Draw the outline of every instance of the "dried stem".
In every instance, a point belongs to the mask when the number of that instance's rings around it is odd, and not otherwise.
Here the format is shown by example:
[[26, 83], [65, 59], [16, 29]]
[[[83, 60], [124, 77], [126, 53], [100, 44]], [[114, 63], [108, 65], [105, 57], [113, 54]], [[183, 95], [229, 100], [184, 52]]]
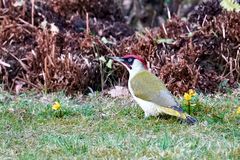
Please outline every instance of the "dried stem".
[[34, 12], [35, 0], [31, 0], [32, 5], [31, 12], [31, 23], [33, 27], [34, 25]]
[[86, 13], [86, 35], [88, 36], [90, 32], [89, 23], [89, 15], [90, 14]]
[[16, 77], [16, 79], [26, 83], [39, 90], [40, 90], [42, 89], [38, 86], [26, 80], [19, 77]]
[[8, 52], [8, 50], [2, 47], [1, 48], [1, 49], [10, 55], [14, 58], [21, 64], [22, 68], [26, 71], [28, 71], [28, 69], [27, 65], [22, 62], [22, 60], [21, 60], [14, 55], [12, 53]]
[[0, 61], [0, 65], [2, 65], [6, 67], [11, 67], [11, 65], [1, 60]]

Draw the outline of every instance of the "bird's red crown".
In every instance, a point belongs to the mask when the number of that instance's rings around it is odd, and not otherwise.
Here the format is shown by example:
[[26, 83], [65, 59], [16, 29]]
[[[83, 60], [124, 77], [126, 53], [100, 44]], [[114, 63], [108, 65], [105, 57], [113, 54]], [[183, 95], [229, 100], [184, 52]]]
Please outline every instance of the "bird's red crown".
[[128, 54], [122, 57], [123, 58], [132, 58], [137, 59], [141, 62], [142, 62], [144, 66], [147, 66], [147, 61], [146, 63], [145, 59], [138, 55], [130, 54]]

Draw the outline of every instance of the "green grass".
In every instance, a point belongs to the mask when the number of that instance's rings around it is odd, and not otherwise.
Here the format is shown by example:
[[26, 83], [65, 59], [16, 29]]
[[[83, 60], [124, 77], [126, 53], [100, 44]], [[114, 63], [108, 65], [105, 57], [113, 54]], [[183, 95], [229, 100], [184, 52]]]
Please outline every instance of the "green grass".
[[[73, 98], [65, 96], [61, 93], [55, 94], [37, 94], [31, 93], [14, 96], [2, 91], [0, 94], [0, 159], [102, 159], [207, 159], [240, 159], [240, 126], [238, 122], [240, 118], [235, 114], [237, 107], [240, 103], [240, 97], [238, 93], [231, 95], [199, 96], [199, 101], [193, 110], [193, 114], [200, 121], [198, 125], [190, 126], [181, 123], [176, 118], [163, 116], [159, 118], [151, 117], [144, 120], [142, 110], [134, 103], [129, 99], [115, 99], [98, 95], [84, 98]], [[59, 100], [62, 106], [62, 116], [58, 117], [56, 113], [51, 110], [51, 106], [55, 100]]]

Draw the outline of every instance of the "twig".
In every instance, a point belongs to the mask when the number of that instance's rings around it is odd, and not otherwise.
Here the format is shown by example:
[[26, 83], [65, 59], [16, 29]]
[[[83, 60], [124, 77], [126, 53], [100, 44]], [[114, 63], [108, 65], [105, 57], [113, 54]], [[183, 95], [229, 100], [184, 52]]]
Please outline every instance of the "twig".
[[89, 16], [87, 11], [86, 16], [86, 35], [89, 35], [90, 31], [89, 26]]
[[189, 33], [192, 33], [189, 28], [187, 24], [186, 27], [186, 28]]
[[229, 64], [226, 63], [223, 68], [224, 68], [223, 73], [222, 71], [221, 77], [225, 77], [224, 76], [227, 70], [227, 65]]
[[240, 47], [237, 52], [237, 55], [235, 61], [236, 68], [235, 66], [236, 70], [237, 74], [238, 72], [237, 78], [237, 82], [239, 80], [240, 76], [240, 64], [239, 66], [240, 58]]
[[2, 46], [5, 46], [6, 43], [11, 40], [14, 35], [15, 34], [11, 34], [8, 39], [4, 42], [3, 42]]
[[235, 67], [238, 74], [239, 76], [240, 74], [240, 64], [239, 66], [240, 58], [240, 47], [237, 51], [237, 53], [235, 61]]
[[6, 49], [2, 47], [1, 48], [1, 49], [10, 55], [14, 58], [20, 63], [24, 70], [28, 72], [30, 70], [27, 69], [27, 65], [25, 64], [19, 59], [17, 57], [11, 53]]
[[30, 27], [34, 29], [35, 29], [37, 28], [33, 25], [24, 20], [20, 18], [18, 18], [19, 21]]
[[[221, 77], [225, 78], [228, 77], [230, 75], [231, 77], [231, 72], [229, 72], [225, 75]], [[236, 71], [236, 69], [233, 69], [232, 72]]]
[[231, 78], [234, 77], [233, 72], [235, 69], [233, 71], [233, 61], [231, 56], [230, 58], [230, 62], [229, 60], [230, 68], [230, 74]]
[[44, 90], [47, 90], [49, 75], [48, 68], [47, 63], [48, 65], [47, 61], [48, 59], [46, 56], [44, 59], [44, 68], [43, 72], [44, 82]]
[[221, 53], [222, 58], [226, 61], [227, 65], [229, 62], [227, 59], [227, 57], [226, 57], [222, 54]]
[[224, 40], [226, 37], [224, 24], [223, 23], [221, 24], [223, 35]]
[[201, 26], [203, 27], [206, 21], [207, 15], [205, 15]]
[[103, 91], [104, 85], [104, 76], [103, 71], [104, 73], [103, 68], [103, 64], [101, 60], [100, 62], [100, 70], [101, 84], [101, 91]]
[[151, 26], [155, 25], [154, 24], [155, 19], [157, 15], [157, 13], [154, 9], [154, 11], [151, 22]]
[[166, 36], [168, 35], [164, 24], [162, 24], [162, 27]]
[[40, 90], [42, 89], [38, 86], [26, 80], [19, 77], [17, 77], [15, 78], [30, 85], [38, 89], [39, 90]]
[[11, 65], [5, 62], [3, 62], [0, 58], [0, 65], [2, 65], [6, 67], [11, 67]]
[[5, 0], [2, 0], [3, 4], [3, 8], [6, 8], [6, 4]]
[[171, 15], [168, 5], [167, 8], [166, 6], [167, 10], [168, 19], [171, 19]]
[[33, 27], [34, 25], [34, 8], [35, 0], [31, 0], [32, 4], [31, 13], [31, 23]]
[[[55, 47], [56, 49], [55, 43], [52, 44], [51, 53], [51, 57], [54, 58], [55, 58]], [[53, 36], [53, 38], [54, 38], [54, 37]]]
[[0, 61], [0, 65], [2, 65], [6, 67], [11, 67], [11, 65], [7, 63], [2, 61], [1, 59]]
[[[52, 65], [52, 67], [56, 67], [53, 62], [52, 59], [52, 57], [48, 55], [46, 55], [47, 60], [48, 60], [50, 65]], [[55, 58], [54, 56], [53, 59]]]

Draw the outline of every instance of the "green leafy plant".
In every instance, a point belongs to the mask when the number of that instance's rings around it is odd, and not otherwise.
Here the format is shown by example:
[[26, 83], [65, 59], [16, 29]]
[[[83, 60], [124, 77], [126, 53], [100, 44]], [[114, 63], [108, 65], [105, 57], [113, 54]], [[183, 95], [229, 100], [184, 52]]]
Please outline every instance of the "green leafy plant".
[[113, 63], [112, 59], [108, 59], [108, 60], [103, 56], [101, 56], [100, 58], [99, 56], [100, 66], [101, 82], [101, 90], [105, 89], [104, 88], [104, 84], [105, 85], [109, 77], [113, 72], [112, 67], [112, 63]]
[[53, 115], [56, 117], [60, 118], [64, 116], [64, 112], [62, 112], [62, 107], [59, 101], [55, 101], [53, 105], [52, 106]]
[[239, 122], [240, 122], [240, 107], [239, 105], [236, 111], [236, 117]]
[[240, 4], [234, 0], [222, 0], [222, 2], [220, 3], [222, 7], [228, 11], [234, 11], [239, 12], [240, 10]]
[[198, 101], [198, 97], [196, 91], [192, 89], [189, 90], [189, 91], [184, 94], [183, 105], [183, 109], [187, 111], [188, 114], [192, 114], [193, 108], [194, 107], [195, 107]]

